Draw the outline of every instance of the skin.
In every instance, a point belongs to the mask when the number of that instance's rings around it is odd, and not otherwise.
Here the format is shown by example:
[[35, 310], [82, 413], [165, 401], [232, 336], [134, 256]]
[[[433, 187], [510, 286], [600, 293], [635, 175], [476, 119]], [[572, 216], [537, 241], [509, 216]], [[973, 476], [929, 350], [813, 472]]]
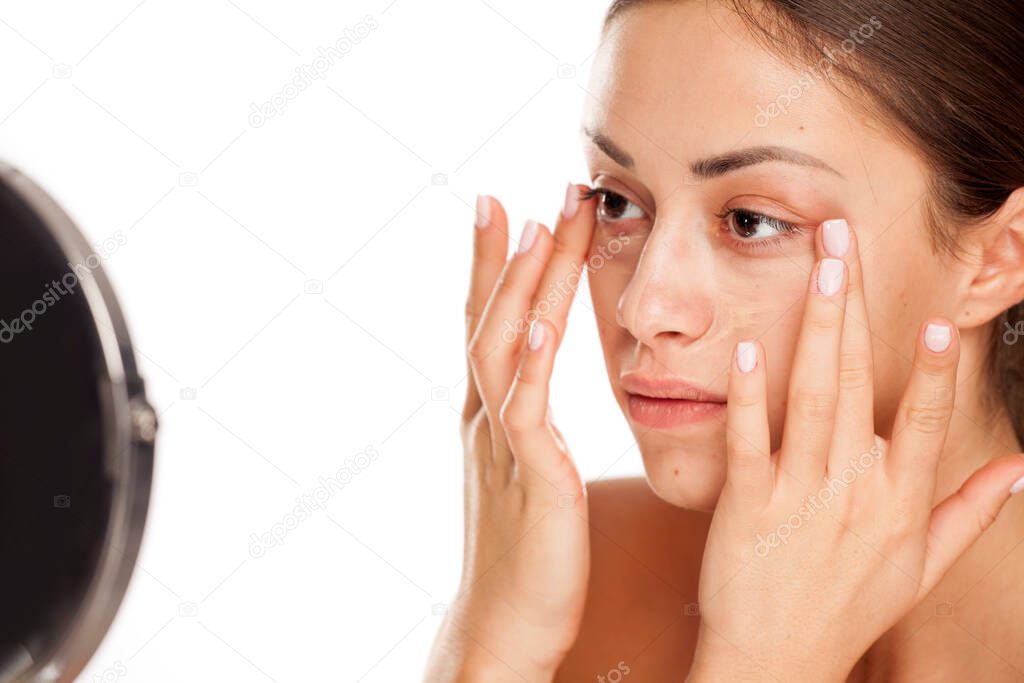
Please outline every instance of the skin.
[[[488, 198], [477, 222], [473, 276], [467, 303], [467, 353], [473, 379], [464, 410], [467, 539], [462, 584], [434, 645], [427, 680], [585, 680], [628, 667], [631, 680], [787, 680], [1017, 680], [1024, 676], [1020, 610], [1024, 504], [1008, 490], [1024, 472], [1024, 457], [1005, 413], [989, 414], [980, 402], [988, 381], [983, 369], [993, 318], [1024, 297], [1024, 189], [1014, 193], [1000, 212], [960, 241], [965, 254], [959, 261], [932, 250], [924, 218], [927, 167], [916, 152], [820, 80], [790, 104], [788, 112], [759, 127], [754, 117], [803, 75], [754, 43], [739, 19], [715, 3], [658, 3], [631, 10], [614, 22], [595, 57], [583, 125], [593, 186], [618, 195], [573, 202], [574, 186], [552, 233], [541, 226], [529, 250], [506, 260], [508, 221], [498, 201]], [[611, 387], [637, 439], [647, 480], [582, 484], [563, 439], [547, 416], [547, 387], [573, 290], [548, 307], [538, 304], [584, 260]], [[727, 409], [715, 418], [671, 429], [645, 427], [631, 419], [621, 375], [633, 371], [680, 378], [728, 398]], [[778, 529], [827, 481], [874, 447], [879, 456], [830, 505], [796, 530], [791, 541], [758, 557], [754, 539]], [[694, 161], [758, 145], [784, 146], [814, 157], [835, 171], [774, 161], [703, 179], [690, 172]], [[818, 263], [825, 256], [822, 223], [840, 217], [851, 229], [840, 292], [825, 297], [816, 286]], [[800, 228], [783, 234], [761, 220], [748, 223], [766, 243], [753, 249], [737, 231], [740, 222], [716, 216], [732, 208], [764, 214]], [[502, 339], [504, 322], [530, 319], [539, 310], [542, 343], [530, 350], [525, 333]], [[951, 347], [938, 354], [923, 346], [927, 323], [952, 325]], [[737, 342], [755, 340], [757, 368], [742, 374], [735, 361]], [[593, 139], [596, 131], [633, 162]]]

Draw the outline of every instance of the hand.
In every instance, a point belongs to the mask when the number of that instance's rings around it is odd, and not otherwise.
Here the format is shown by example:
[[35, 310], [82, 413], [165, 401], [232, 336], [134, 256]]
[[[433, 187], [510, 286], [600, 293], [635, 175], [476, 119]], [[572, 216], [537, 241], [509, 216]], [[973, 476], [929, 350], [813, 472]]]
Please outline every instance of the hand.
[[554, 359], [593, 233], [593, 206], [579, 199], [580, 188], [571, 184], [553, 237], [543, 225], [528, 224], [514, 254], [507, 262], [507, 217], [499, 203], [486, 197], [479, 206], [472, 277], [466, 309], [469, 374], [461, 429], [465, 460], [465, 550], [461, 586], [436, 641], [428, 669], [428, 680], [549, 681], [576, 637], [582, 615], [589, 573], [589, 534], [585, 490], [560, 434], [549, 419], [548, 390]]
[[[919, 329], [912, 374], [896, 413], [891, 439], [883, 440], [874, 432], [871, 343], [856, 236], [840, 221], [828, 221], [816, 235], [818, 259], [826, 257], [824, 238], [839, 263], [820, 261], [812, 274], [788, 391], [787, 412], [781, 448], [770, 455], [764, 349], [759, 343], [739, 344], [730, 375], [727, 410], [727, 476], [712, 521], [701, 570], [699, 596], [702, 621], [690, 680], [844, 680], [862, 654], [933, 588], [952, 564], [994, 520], [1016, 481], [1024, 475], [1024, 457], [1015, 454], [994, 459], [972, 475], [958, 491], [933, 508], [937, 465], [953, 409], [959, 348], [956, 327], [943, 318], [928, 319]], [[829, 278], [829, 265], [836, 265], [831, 286], [819, 287], [819, 277]]]

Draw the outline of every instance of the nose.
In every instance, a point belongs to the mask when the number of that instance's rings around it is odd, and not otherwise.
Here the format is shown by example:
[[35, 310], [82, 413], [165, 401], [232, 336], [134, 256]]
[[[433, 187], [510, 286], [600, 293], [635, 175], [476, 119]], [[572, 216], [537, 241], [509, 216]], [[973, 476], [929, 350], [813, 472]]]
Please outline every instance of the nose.
[[633, 275], [618, 301], [616, 321], [641, 343], [652, 348], [667, 344], [687, 344], [701, 337], [708, 331], [714, 318], [714, 307], [712, 296], [710, 245], [699, 238], [705, 232], [698, 226], [691, 226], [681, 222], [656, 221], [645, 244]]

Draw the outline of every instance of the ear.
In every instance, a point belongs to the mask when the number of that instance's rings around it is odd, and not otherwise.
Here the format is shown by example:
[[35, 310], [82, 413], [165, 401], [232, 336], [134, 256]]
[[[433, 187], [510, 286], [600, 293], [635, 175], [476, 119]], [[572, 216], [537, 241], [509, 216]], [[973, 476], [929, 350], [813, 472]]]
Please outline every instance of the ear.
[[970, 284], [957, 324], [962, 328], [970, 328], [990, 322], [1007, 309], [1024, 300], [1024, 186], [1014, 191], [999, 210], [986, 222], [988, 226], [980, 231], [977, 245], [981, 258]]

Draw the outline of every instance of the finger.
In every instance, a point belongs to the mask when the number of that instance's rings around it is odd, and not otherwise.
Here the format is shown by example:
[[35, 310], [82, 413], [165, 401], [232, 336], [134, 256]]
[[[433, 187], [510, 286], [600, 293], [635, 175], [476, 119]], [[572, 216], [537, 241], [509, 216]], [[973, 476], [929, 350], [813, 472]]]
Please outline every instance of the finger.
[[938, 505], [932, 512], [928, 530], [925, 563], [919, 598], [929, 593], [952, 565], [994, 521], [1011, 494], [1024, 490], [1024, 455], [1016, 454], [994, 459], [978, 470], [955, 492]]
[[586, 257], [592, 240], [594, 223], [593, 199], [582, 201], [579, 194], [587, 188], [569, 183], [566, 190], [565, 201], [553, 234], [553, 251], [546, 270], [534, 297], [532, 309], [537, 317], [549, 320], [557, 330], [559, 340], [564, 336], [568, 314], [583, 273], [582, 265]]
[[959, 347], [959, 338], [955, 327], [945, 318], [933, 318], [924, 322], [918, 331], [913, 370], [906, 389], [897, 409], [893, 427], [892, 444], [886, 470], [900, 488], [922, 504], [933, 499], [937, 465], [944, 443], [954, 404]]
[[763, 348], [756, 340], [737, 343], [731, 367], [727, 400], [726, 442], [727, 458], [727, 474], [725, 491], [734, 496], [740, 509], [758, 511], [770, 500], [773, 487], [771, 448], [767, 410], [766, 374]]
[[574, 472], [569, 456], [559, 445], [547, 419], [549, 387], [558, 341], [555, 328], [550, 322], [538, 319], [531, 325], [528, 342], [522, 354], [514, 380], [500, 412], [500, 421], [515, 459], [519, 476], [528, 489], [539, 489], [547, 493], [559, 492]]
[[819, 261], [812, 273], [787, 393], [787, 404], [781, 452], [777, 463], [781, 473], [786, 473], [803, 485], [818, 483], [825, 473], [832, 436], [838, 390], [838, 360], [844, 316], [846, 281], [845, 265], [840, 259], [827, 258]]
[[827, 471], [837, 473], [848, 466], [849, 453], [867, 453], [874, 444], [873, 354], [870, 328], [864, 294], [862, 265], [860, 260], [857, 236], [844, 219], [824, 221], [819, 232], [818, 245], [819, 255], [843, 259], [847, 268], [847, 290], [839, 356], [837, 414], [842, 418], [836, 422], [833, 433], [833, 443], [841, 447], [831, 449]]
[[[488, 196], [479, 195], [476, 204], [473, 258], [469, 290], [465, 307], [466, 343], [467, 347], [475, 332], [487, 301], [505, 265], [508, 239], [507, 216], [500, 202]], [[467, 389], [463, 412], [463, 422], [469, 421], [482, 405], [467, 353]]]
[[526, 314], [551, 250], [551, 236], [545, 227], [531, 220], [527, 223], [519, 240], [517, 251], [507, 262], [487, 303], [476, 331], [468, 346], [471, 365], [484, 408], [489, 416], [494, 440], [492, 451], [496, 458], [508, 457], [504, 433], [498, 422], [499, 412], [513, 380], [527, 328]]

